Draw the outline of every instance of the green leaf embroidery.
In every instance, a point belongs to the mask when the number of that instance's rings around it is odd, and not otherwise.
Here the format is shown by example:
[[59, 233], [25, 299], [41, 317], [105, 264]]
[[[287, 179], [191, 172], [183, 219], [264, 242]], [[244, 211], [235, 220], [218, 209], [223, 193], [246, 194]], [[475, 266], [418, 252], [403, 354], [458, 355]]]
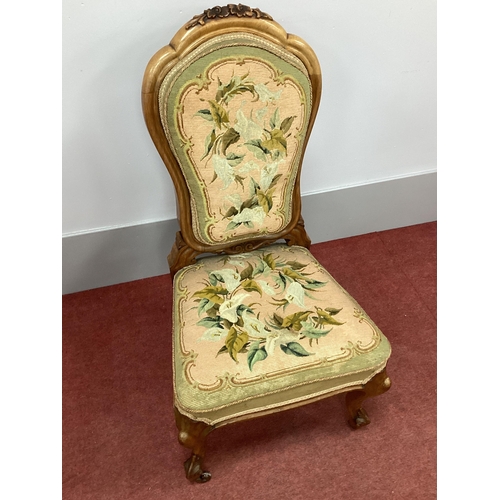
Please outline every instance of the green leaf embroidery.
[[218, 312], [220, 305], [221, 304], [209, 302], [214, 305], [213, 306], [205, 311], [207, 315], [211, 317], [215, 317], [218, 316]]
[[271, 138], [262, 142], [262, 147], [270, 151], [277, 150], [279, 153], [286, 154], [287, 148], [287, 142], [285, 138], [281, 129], [275, 129], [269, 132]]
[[247, 356], [247, 360], [250, 371], [252, 371], [253, 367], [257, 362], [265, 360], [268, 356], [268, 355], [264, 347], [261, 347], [263, 348], [249, 350]]
[[207, 299], [217, 304], [221, 304], [225, 301], [221, 295], [228, 295], [228, 290], [221, 286], [208, 286], [203, 289], [196, 292], [192, 295], [194, 296]]
[[322, 326], [326, 324], [335, 325], [339, 326], [345, 324], [342, 322], [340, 322], [335, 319], [330, 313], [320, 308], [316, 307], [315, 306], [318, 316], [313, 318], [317, 324], [317, 325]]
[[309, 280], [308, 278], [307, 282], [302, 285], [303, 287], [304, 288], [308, 290], [314, 290], [322, 287], [326, 285], [326, 282], [322, 282], [315, 280]]
[[302, 346], [302, 345], [297, 342], [290, 342], [286, 344], [280, 344], [280, 347], [285, 354], [287, 354], [301, 357], [308, 356], [313, 354], [306, 351]]
[[252, 292], [250, 291], [255, 291], [259, 293], [262, 298], [262, 289], [258, 283], [254, 280], [248, 279], [242, 283], [242, 287], [247, 291]]
[[234, 179], [241, 187], [243, 191], [245, 187], [243, 182], [245, 179], [246, 178], [239, 176], [241, 175], [235, 175]]
[[202, 300], [201, 298], [198, 308], [198, 316], [202, 316], [200, 315], [206, 312], [206, 310], [207, 310], [211, 308], [213, 304], [208, 299], [204, 298]]
[[250, 191], [250, 194], [252, 197], [255, 196], [260, 188], [259, 184], [257, 183], [253, 177], [250, 177], [250, 183], [249, 187]]
[[308, 316], [315, 313], [312, 311], [300, 311], [287, 316], [283, 319], [282, 326], [283, 328], [287, 328], [297, 332], [301, 330], [302, 326], [301, 322], [307, 320]]
[[[220, 349], [216, 355], [216, 358], [219, 354], [228, 353], [229, 351], [225, 344]], [[250, 342], [247, 342], [239, 352], [241, 353], [245, 353], [249, 351], [247, 349], [250, 344]]]
[[244, 331], [239, 334], [233, 326], [229, 331], [226, 338], [225, 345], [227, 348], [232, 359], [237, 362], [237, 355], [243, 348], [248, 341], [248, 334]]
[[[300, 270], [306, 267], [306, 264], [302, 264], [296, 261], [288, 261], [287, 260], [286, 265], [294, 270]], [[281, 175], [280, 173], [279, 175]]]
[[270, 128], [273, 129], [277, 128], [279, 121], [279, 108], [276, 108], [270, 120]]
[[265, 193], [258, 189], [257, 193], [257, 197], [258, 203], [263, 209], [266, 214], [269, 213], [269, 212], [273, 205], [272, 196], [274, 190], [268, 191], [270, 192]]
[[227, 105], [230, 100], [235, 96], [242, 93], [246, 92], [250, 92], [255, 97], [255, 88], [253, 83], [251, 80], [247, 80], [248, 76], [248, 73], [242, 77], [237, 76], [233, 76], [228, 84], [224, 85], [219, 81], [219, 85], [216, 97], [216, 102], [222, 102]]
[[274, 277], [275, 281], [282, 291], [283, 290], [284, 290], [287, 284], [287, 280], [285, 276], [280, 272], [279, 272], [277, 278], [276, 276]]
[[305, 336], [311, 339], [317, 339], [326, 336], [332, 329], [327, 330], [322, 328], [314, 328], [313, 324], [307, 321], [300, 322], [303, 327], [300, 333]]
[[326, 311], [332, 316], [337, 314], [342, 311], [343, 308], [338, 309], [334, 308], [325, 308], [325, 312]]
[[213, 122], [213, 118], [210, 110], [208, 109], [201, 109], [203, 110], [199, 110], [194, 116], [199, 116], [207, 120], [208, 121]]
[[228, 161], [230, 165], [234, 167], [240, 164], [244, 158], [245, 157], [244, 153], [243, 155], [238, 155], [232, 152], [226, 156], [226, 160]]
[[212, 149], [215, 142], [216, 138], [215, 130], [212, 130], [211, 134], [208, 135], [205, 141], [205, 150], [204, 154], [201, 158], [200, 161], [207, 157], [210, 152]]
[[253, 197], [249, 198], [243, 202], [240, 208], [241, 212], [242, 211], [246, 208], [252, 209], [253, 208], [259, 205], [258, 200], [256, 197], [252, 196]]
[[262, 161], [266, 161], [266, 155], [271, 153], [267, 148], [263, 146], [261, 139], [255, 139], [249, 141], [244, 144], [248, 149], [248, 150], [254, 154], [256, 158]]
[[279, 180], [282, 176], [284, 174], [278, 174], [274, 176], [270, 184], [268, 189], [271, 189], [276, 186]]
[[276, 268], [276, 263], [271, 253], [268, 254], [264, 255], [263, 258], [264, 262], [273, 270]]
[[229, 218], [239, 213], [238, 209], [235, 208], [237, 207], [232, 206], [226, 213], [223, 218]]
[[253, 271], [254, 269], [251, 263], [249, 263], [247, 267], [240, 273], [241, 280], [245, 280], [252, 277]]
[[294, 119], [295, 119], [295, 116], [291, 116], [283, 120], [283, 121], [280, 126], [280, 130], [284, 133], [282, 134], [286, 134], [290, 128]]
[[215, 326], [221, 328], [222, 328], [221, 319], [220, 317], [216, 317], [214, 318], [210, 317], [206, 317], [195, 323], [199, 326], [204, 326], [202, 327], [210, 328]]
[[278, 326], [281, 327], [283, 323], [283, 318], [277, 314], [275, 312], [273, 315], [273, 319]]
[[234, 128], [228, 128], [230, 129], [226, 130], [221, 139], [221, 149], [222, 155], [226, 155], [226, 151], [229, 146], [239, 141], [240, 135]]
[[229, 123], [229, 117], [227, 111], [219, 104], [215, 101], [209, 100], [210, 107], [210, 111], [213, 119], [218, 128], [222, 128], [223, 124]]
[[303, 275], [287, 267], [282, 267], [281, 272], [282, 274], [291, 278], [294, 280], [304, 280], [305, 278]]

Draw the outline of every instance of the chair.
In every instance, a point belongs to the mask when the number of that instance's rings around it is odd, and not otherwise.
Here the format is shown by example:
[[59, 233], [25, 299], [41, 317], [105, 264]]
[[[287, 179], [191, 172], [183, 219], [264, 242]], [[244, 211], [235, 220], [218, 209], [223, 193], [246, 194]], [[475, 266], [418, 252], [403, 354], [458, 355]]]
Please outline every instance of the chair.
[[241, 4], [209, 9], [183, 26], [168, 45], [155, 54], [147, 66], [142, 87], [143, 110], [149, 133], [175, 184], [180, 229], [168, 258], [173, 284], [173, 342], [174, 410], [179, 442], [192, 452], [184, 465], [188, 480], [205, 483], [212, 476], [202, 468], [207, 434], [224, 425], [302, 405], [345, 392], [349, 425], [356, 429], [371, 422], [362, 406], [365, 399], [385, 392], [392, 385], [385, 371], [391, 348], [388, 341], [355, 300], [337, 283], [308, 250], [310, 243], [301, 214], [300, 179], [302, 160], [318, 108], [321, 90], [320, 65], [312, 49], [301, 38], [287, 33], [268, 14]]

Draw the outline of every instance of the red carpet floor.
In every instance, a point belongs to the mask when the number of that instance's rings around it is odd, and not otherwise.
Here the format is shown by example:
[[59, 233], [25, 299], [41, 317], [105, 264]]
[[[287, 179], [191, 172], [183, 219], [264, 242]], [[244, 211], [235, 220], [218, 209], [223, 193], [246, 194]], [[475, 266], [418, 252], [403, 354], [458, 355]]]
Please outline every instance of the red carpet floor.
[[206, 464], [213, 476], [209, 483], [192, 485], [185, 479], [182, 464], [190, 452], [178, 445], [172, 409], [171, 368], [171, 288], [169, 275], [63, 296], [63, 500], [190, 499], [289, 499], [367, 499], [428, 500], [436, 498], [436, 222], [313, 245], [312, 252], [344, 287], [353, 295], [391, 341], [393, 353], [387, 369], [394, 384], [389, 392], [364, 404], [373, 423], [354, 432], [347, 426], [342, 395], [311, 405], [218, 429], [209, 436]]

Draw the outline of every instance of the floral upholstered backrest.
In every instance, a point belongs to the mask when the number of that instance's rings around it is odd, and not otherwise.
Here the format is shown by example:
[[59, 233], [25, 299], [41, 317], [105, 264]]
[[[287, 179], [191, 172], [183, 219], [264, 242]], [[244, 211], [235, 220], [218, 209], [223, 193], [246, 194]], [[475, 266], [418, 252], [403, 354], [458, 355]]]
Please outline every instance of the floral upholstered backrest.
[[312, 106], [312, 90], [307, 70], [299, 58], [274, 43], [250, 33], [237, 32], [219, 35], [205, 42], [173, 66], [162, 81], [158, 95], [159, 112], [164, 133], [181, 170], [189, 191], [193, 233], [197, 241], [206, 246], [230, 244], [256, 237], [265, 237], [282, 232], [290, 223], [293, 217], [292, 196], [301, 162]]

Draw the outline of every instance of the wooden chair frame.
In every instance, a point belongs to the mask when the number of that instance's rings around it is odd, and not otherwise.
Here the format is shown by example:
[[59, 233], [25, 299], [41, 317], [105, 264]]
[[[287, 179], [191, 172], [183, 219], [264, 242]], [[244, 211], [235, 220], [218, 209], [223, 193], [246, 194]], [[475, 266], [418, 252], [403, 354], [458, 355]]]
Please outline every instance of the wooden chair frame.
[[203, 253], [222, 253], [235, 254], [250, 251], [282, 239], [291, 244], [303, 246], [309, 248], [310, 240], [305, 231], [301, 211], [300, 180], [301, 160], [293, 193], [293, 211], [290, 223], [279, 233], [258, 239], [250, 239], [234, 245], [221, 244], [209, 246], [198, 241], [193, 233], [190, 197], [188, 187], [163, 131], [158, 106], [158, 98], [161, 81], [173, 66], [181, 59], [202, 44], [217, 35], [244, 31], [268, 40], [297, 56], [307, 68], [312, 85], [313, 97], [311, 116], [303, 148], [305, 151], [318, 109], [321, 92], [321, 72], [318, 60], [311, 48], [299, 37], [289, 34], [268, 15], [240, 4], [239, 6], [215, 7], [194, 18], [179, 30], [168, 45], [157, 52], [150, 61], [145, 72], [142, 89], [142, 100], [144, 117], [151, 137], [172, 178], [177, 196], [177, 213], [180, 229], [176, 236], [176, 240], [168, 259], [170, 270], [173, 275], [184, 266], [194, 263], [197, 256]]
[[[297, 245], [309, 248], [311, 242], [305, 230], [301, 212], [300, 178], [302, 157], [300, 161], [292, 197], [293, 206], [291, 221], [281, 232], [265, 237], [249, 239], [235, 244], [207, 245], [197, 240], [193, 231], [189, 189], [185, 179], [163, 131], [158, 103], [161, 82], [177, 62], [214, 36], [244, 31], [261, 37], [285, 49], [300, 59], [307, 69], [312, 87], [312, 104], [311, 115], [305, 138], [302, 158], [318, 111], [322, 85], [320, 65], [314, 51], [299, 37], [288, 33], [267, 14], [248, 6], [231, 4], [223, 7], [214, 7], [195, 17], [179, 30], [168, 45], [159, 50], [151, 59], [146, 69], [142, 87], [142, 99], [143, 111], [148, 130], [156, 147], [172, 178], [177, 196], [177, 215], [180, 227], [168, 259], [171, 276], [184, 267], [196, 262], [196, 258], [203, 253], [220, 253], [235, 254], [250, 251], [283, 239], [290, 245]], [[189, 419], [174, 407], [179, 442], [191, 451], [191, 455], [185, 463], [186, 476], [190, 481], [207, 482], [211, 476], [209, 472], [204, 471], [202, 463], [205, 452], [205, 440], [209, 433], [217, 427]], [[363, 386], [348, 389], [346, 400], [349, 423], [354, 430], [371, 422], [362, 406], [366, 398], [381, 394], [390, 388], [391, 383], [384, 369]], [[281, 407], [276, 410], [251, 414], [240, 419], [252, 418], [268, 413], [307, 404], [321, 398], [315, 398], [300, 403]], [[323, 397], [331, 397], [331, 393]]]

